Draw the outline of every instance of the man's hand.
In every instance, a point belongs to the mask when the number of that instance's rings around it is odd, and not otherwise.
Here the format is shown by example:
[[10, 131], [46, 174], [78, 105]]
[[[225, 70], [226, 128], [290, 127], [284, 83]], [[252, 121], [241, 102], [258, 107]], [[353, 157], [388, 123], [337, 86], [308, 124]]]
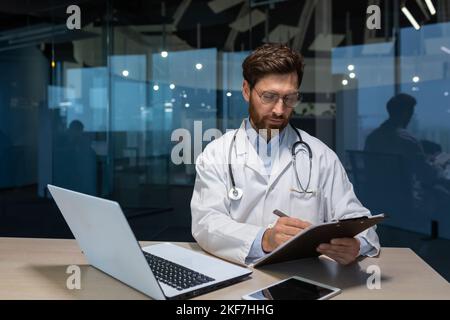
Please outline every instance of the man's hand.
[[287, 241], [298, 233], [311, 225], [311, 223], [296, 218], [286, 217], [280, 217], [277, 221], [274, 227], [266, 230], [263, 236], [262, 241], [262, 247], [265, 252], [271, 252], [276, 248], [283, 243]]
[[332, 239], [330, 244], [321, 244], [317, 249], [318, 252], [327, 256], [331, 258], [339, 263], [343, 265], [347, 265], [351, 263], [356, 260], [359, 255], [360, 247], [360, 241], [356, 238], [339, 238], [337, 239]]

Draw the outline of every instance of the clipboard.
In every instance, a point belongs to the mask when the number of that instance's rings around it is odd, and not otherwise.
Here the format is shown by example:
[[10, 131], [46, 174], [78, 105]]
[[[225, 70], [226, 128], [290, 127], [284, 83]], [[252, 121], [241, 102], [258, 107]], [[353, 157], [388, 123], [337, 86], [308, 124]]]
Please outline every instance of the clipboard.
[[375, 225], [385, 219], [385, 214], [380, 214], [373, 216], [365, 216], [340, 220], [311, 226], [298, 234], [280, 246], [270, 253], [259, 259], [254, 262], [253, 267], [259, 267], [265, 265], [279, 263], [287, 261], [305, 258], [316, 257], [321, 254], [315, 250], [321, 243], [328, 243], [335, 238], [351, 238], [357, 235], [363, 231]]

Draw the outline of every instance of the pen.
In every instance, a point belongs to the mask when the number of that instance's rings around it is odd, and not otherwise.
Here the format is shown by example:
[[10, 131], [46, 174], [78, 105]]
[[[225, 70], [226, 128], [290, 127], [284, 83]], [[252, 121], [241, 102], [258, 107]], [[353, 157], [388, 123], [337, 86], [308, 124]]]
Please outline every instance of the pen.
[[280, 217], [287, 217], [289, 216], [279, 210], [278, 211], [277, 209], [273, 211], [274, 214]]

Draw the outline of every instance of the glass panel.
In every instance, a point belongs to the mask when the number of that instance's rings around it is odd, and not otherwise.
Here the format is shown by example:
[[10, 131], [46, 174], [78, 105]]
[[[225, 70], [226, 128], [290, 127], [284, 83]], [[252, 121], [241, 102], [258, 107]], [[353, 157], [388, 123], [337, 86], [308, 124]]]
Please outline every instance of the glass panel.
[[[378, 229], [383, 246], [411, 246], [428, 261], [441, 261], [434, 267], [450, 280], [450, 265], [432, 253], [450, 242], [450, 132], [449, 120], [450, 6], [447, 0], [432, 0], [438, 12], [434, 16], [420, 0], [404, 2], [421, 27], [417, 31], [401, 10], [402, 2], [393, 0], [365, 1], [292, 0], [254, 1], [81, 1], [81, 30], [68, 30], [66, 5], [29, 1], [22, 6], [13, 1], [1, 1], [0, 13], [0, 236], [73, 237], [45, 187], [49, 183], [116, 201], [121, 205], [137, 237], [142, 240], [192, 241], [190, 204], [195, 176], [194, 160], [210, 141], [239, 126], [248, 113], [248, 104], [242, 96], [242, 61], [257, 47], [268, 42], [285, 43], [304, 54], [306, 67], [301, 90], [304, 99], [296, 108], [291, 123], [318, 138], [335, 151], [347, 170], [360, 201], [374, 213], [385, 212], [392, 217]], [[411, 114], [399, 112], [402, 121], [393, 125], [387, 106], [391, 105], [395, 114], [404, 104], [390, 100], [401, 92], [415, 99], [416, 105]], [[370, 23], [369, 5], [379, 6], [380, 16]], [[401, 152], [405, 140], [413, 146], [409, 154]], [[424, 237], [439, 238], [439, 243], [422, 241]], [[389, 139], [382, 134], [387, 127]]]

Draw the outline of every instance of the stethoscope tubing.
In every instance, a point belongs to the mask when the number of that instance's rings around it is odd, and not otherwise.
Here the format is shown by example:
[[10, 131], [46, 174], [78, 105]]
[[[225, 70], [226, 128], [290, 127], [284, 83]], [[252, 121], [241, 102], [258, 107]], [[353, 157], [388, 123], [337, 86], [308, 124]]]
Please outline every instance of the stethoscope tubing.
[[[294, 127], [290, 122], [289, 124], [293, 129], [297, 136], [298, 136], [299, 140], [294, 143], [291, 148], [292, 162], [296, 178], [302, 192], [305, 193], [309, 193], [308, 189], [311, 181], [312, 163], [312, 150], [308, 143], [302, 140], [301, 134], [298, 129]], [[299, 178], [298, 173], [296, 169], [296, 149], [298, 145], [303, 145], [307, 149], [308, 153], [309, 161], [309, 170], [308, 181], [305, 189]], [[229, 197], [233, 200], [238, 200], [242, 197], [243, 191], [236, 187], [236, 186], [231, 163], [231, 156], [233, 147], [236, 142], [236, 138], [239, 128], [234, 134], [230, 145], [228, 157], [228, 169], [232, 187], [229, 192]]]

